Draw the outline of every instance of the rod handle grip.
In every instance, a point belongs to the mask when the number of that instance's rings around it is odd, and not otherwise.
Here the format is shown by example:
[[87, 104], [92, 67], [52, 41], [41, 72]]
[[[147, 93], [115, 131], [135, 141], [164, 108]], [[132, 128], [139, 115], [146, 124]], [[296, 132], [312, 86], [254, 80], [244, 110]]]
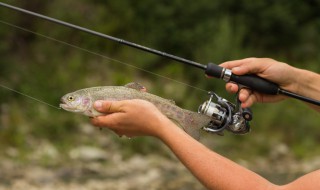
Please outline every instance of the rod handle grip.
[[[233, 82], [241, 85], [251, 89], [258, 92], [271, 95], [275, 95], [278, 94], [279, 86], [276, 84], [260, 77], [252, 74], [240, 75], [231, 74], [230, 79], [230, 80], [226, 82]], [[206, 75], [222, 79], [224, 76], [225, 69], [224, 68], [219, 66], [212, 63], [209, 63], [206, 68], [205, 73]]]

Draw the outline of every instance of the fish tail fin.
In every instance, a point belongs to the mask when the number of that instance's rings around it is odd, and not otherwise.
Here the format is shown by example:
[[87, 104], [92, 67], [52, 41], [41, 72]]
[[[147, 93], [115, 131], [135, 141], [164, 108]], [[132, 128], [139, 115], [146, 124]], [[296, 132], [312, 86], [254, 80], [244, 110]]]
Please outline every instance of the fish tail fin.
[[210, 118], [208, 116], [198, 113], [187, 110], [186, 110], [184, 119], [182, 121], [182, 126], [184, 126], [183, 128], [186, 132], [187, 133], [195, 139], [198, 140], [200, 139], [200, 133], [201, 129], [205, 126], [210, 122]]

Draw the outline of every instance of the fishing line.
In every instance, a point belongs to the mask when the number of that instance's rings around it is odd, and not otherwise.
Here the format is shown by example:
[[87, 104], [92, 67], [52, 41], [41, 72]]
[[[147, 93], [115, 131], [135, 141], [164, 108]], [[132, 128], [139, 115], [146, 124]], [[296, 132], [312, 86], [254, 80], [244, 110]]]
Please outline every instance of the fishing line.
[[123, 65], [128, 66], [133, 68], [150, 74], [164, 79], [169, 80], [182, 85], [187, 86], [200, 91], [207, 92], [206, 90], [199, 88], [183, 82], [170, 78], [166, 76], [155, 73], [136, 66], [132, 64], [131, 64], [115, 59], [99, 53], [89, 50], [73, 44], [63, 41], [57, 39], [40, 33], [36, 32], [33, 31], [20, 26], [19, 26], [0, 20], [0, 23], [25, 31], [33, 34], [62, 44], [73, 48], [76, 49], [101, 57], [110, 61], [113, 61], [119, 63]]
[[1, 87], [10, 91], [12, 91], [16, 93], [31, 99], [35, 101], [39, 102], [48, 106], [53, 107], [51, 108], [61, 109], [61, 108], [48, 103], [39, 99], [26, 94], [13, 89], [1, 84], [0, 83], [0, 87]]

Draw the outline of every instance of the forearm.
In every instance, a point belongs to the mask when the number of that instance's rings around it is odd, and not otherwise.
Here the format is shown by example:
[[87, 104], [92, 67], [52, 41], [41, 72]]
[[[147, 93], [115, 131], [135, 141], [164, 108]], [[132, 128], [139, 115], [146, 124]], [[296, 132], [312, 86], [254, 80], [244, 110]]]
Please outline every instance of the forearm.
[[[320, 189], [320, 183], [317, 182], [320, 177], [320, 170], [309, 174], [285, 186], [277, 186], [269, 182], [265, 179], [251, 171], [227, 159], [212, 151], [194, 139], [177, 126], [160, 112], [154, 105], [148, 102], [140, 100], [132, 100], [130, 101], [123, 101], [105, 102], [95, 108], [102, 113], [108, 113], [107, 115], [96, 117], [91, 120], [94, 125], [102, 127], [106, 126], [120, 135], [134, 136], [145, 135], [155, 136], [163, 141], [176, 155], [180, 160], [208, 189], [217, 190], [231, 190], [235, 189], [242, 190], [253, 189], [274, 190], [278, 189], [287, 190], [314, 189]], [[307, 87], [311, 89], [312, 87]]]
[[[313, 99], [320, 100], [320, 75], [316, 73], [306, 70], [300, 69], [296, 69], [296, 78], [295, 82], [297, 83], [297, 93], [299, 94]], [[318, 111], [320, 111], [320, 107], [318, 106], [310, 105], [312, 108]]]
[[167, 126], [170, 125], [175, 125], [170, 123], [165, 127], [170, 127], [170, 130], [164, 130], [160, 137], [165, 144], [171, 149], [185, 166], [209, 189], [219, 190], [221, 189], [226, 190], [230, 189], [231, 190], [236, 189], [240, 190], [255, 189], [271, 189], [276, 186], [269, 182], [260, 176], [229, 160], [210, 150], [200, 143], [189, 136], [182, 130], [174, 126]]

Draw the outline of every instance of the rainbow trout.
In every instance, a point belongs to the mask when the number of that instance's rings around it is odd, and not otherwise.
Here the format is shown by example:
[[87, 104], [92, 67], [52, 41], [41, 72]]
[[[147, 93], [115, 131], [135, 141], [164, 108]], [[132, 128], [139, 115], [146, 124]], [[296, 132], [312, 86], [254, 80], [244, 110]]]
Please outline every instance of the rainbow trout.
[[94, 117], [99, 116], [103, 114], [96, 111], [93, 107], [93, 103], [98, 100], [111, 100], [116, 101], [123, 100], [136, 99], [140, 99], [148, 101], [152, 103], [165, 115], [181, 127], [190, 135], [195, 139], [199, 139], [200, 135], [200, 131], [204, 126], [208, 125], [210, 121], [210, 117], [202, 114], [183, 109], [175, 105], [174, 101], [163, 98], [150, 93], [147, 93], [145, 88], [141, 85], [137, 83], [130, 83], [124, 86], [106, 86], [87, 88], [78, 90], [67, 94], [62, 97], [60, 107], [67, 111], [80, 113], [90, 117]]

